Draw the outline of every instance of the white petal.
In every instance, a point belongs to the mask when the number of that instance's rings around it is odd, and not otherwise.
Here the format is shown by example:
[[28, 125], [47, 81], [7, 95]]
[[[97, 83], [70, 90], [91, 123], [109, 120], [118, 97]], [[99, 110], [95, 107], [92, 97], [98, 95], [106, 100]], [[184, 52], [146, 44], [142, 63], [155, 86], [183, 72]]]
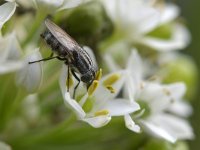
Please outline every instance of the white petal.
[[71, 109], [72, 109], [79, 119], [83, 119], [86, 115], [84, 111], [81, 106], [77, 103], [77, 101], [71, 98], [69, 93], [67, 92], [65, 92], [64, 97], [64, 101], [66, 105], [67, 106]]
[[[136, 6], [134, 8], [130, 8], [128, 9], [132, 9], [132, 14], [131, 12], [132, 18], [132, 20], [135, 25], [136, 29], [140, 32], [144, 34], [150, 31], [151, 31], [158, 26], [160, 19], [160, 14], [157, 10], [150, 6], [142, 4], [138, 5], [134, 5]], [[124, 17], [126, 17], [125, 15]]]
[[[157, 10], [152, 8], [151, 6], [146, 5], [140, 1], [136, 0], [117, 0], [119, 1], [113, 0], [104, 0], [103, 3], [105, 7], [108, 14], [115, 23], [120, 26], [121, 30], [126, 30], [128, 34], [130, 34], [130, 30], [140, 33], [145, 33], [150, 31], [156, 27], [159, 22], [159, 14]], [[133, 34], [136, 35], [136, 33]]]
[[125, 99], [112, 99], [114, 100], [110, 100], [105, 103], [104, 106], [101, 107], [100, 110], [108, 110], [110, 115], [113, 116], [120, 116], [132, 113], [140, 109], [140, 107], [137, 103], [133, 102], [132, 103], [129, 101]]
[[171, 106], [167, 108], [167, 111], [171, 111], [170, 112], [182, 117], [189, 117], [191, 115], [193, 111], [192, 110], [192, 106], [191, 106], [187, 103], [183, 101], [178, 101], [174, 102]]
[[14, 32], [10, 34], [5, 37], [0, 37], [0, 64], [1, 62], [14, 61], [19, 61], [19, 59], [20, 59], [22, 55], [22, 51], [20, 46], [17, 40], [15, 33]]
[[161, 24], [169, 23], [170, 22], [177, 18], [180, 12], [180, 10], [176, 5], [172, 4], [167, 4], [164, 6], [165, 8], [161, 10]]
[[117, 62], [116, 64], [112, 56], [111, 55], [106, 53], [103, 58], [104, 58], [105, 61], [110, 72], [112, 72], [120, 70], [120, 68], [117, 64]]
[[[125, 74], [124, 76], [125, 71], [119, 71], [117, 72], [111, 73], [105, 76], [101, 79], [98, 87], [94, 93], [93, 95], [94, 95], [96, 101], [95, 102], [94, 106], [98, 106], [99, 107], [103, 105], [104, 105], [105, 102], [112, 99], [116, 96], [117, 96], [121, 89], [124, 83]], [[114, 87], [115, 93], [111, 93], [104, 85], [103, 87], [103, 82], [111, 76], [116, 74], [120, 76], [120, 78], [112, 85], [113, 89]]]
[[158, 138], [161, 138], [169, 141], [170, 142], [175, 143], [177, 139], [175, 138], [177, 137], [173, 136], [173, 134], [171, 135], [161, 127], [158, 125], [156, 125], [150, 122], [145, 121], [141, 121], [142, 125], [144, 126], [144, 130], [146, 130], [149, 134]]
[[132, 119], [130, 115], [125, 115], [124, 118], [126, 127], [132, 131], [136, 132], [137, 133], [141, 132], [140, 126], [139, 126], [136, 124], [135, 123]]
[[151, 119], [151, 121], [155, 124], [159, 125], [163, 129], [178, 139], [182, 140], [185, 139], [193, 139], [194, 137], [194, 135], [191, 127], [187, 121], [183, 119], [167, 114], [158, 114], [160, 115], [153, 116]]
[[25, 59], [25, 63], [23, 68], [17, 72], [16, 81], [17, 85], [21, 85], [23, 87], [28, 91], [26, 92], [32, 93], [36, 91], [39, 87], [41, 83], [42, 79], [43, 72], [42, 71], [42, 66], [41, 62], [38, 63], [28, 64], [28, 62], [34, 61], [42, 59], [42, 57], [39, 51], [39, 48], [33, 52], [28, 55]]
[[140, 81], [143, 77], [142, 76], [143, 72], [142, 68], [143, 68], [142, 60], [138, 53], [136, 49], [133, 49], [130, 56], [128, 60], [127, 66], [127, 70], [130, 71], [130, 72], [132, 76], [136, 81]]
[[181, 99], [184, 95], [186, 91], [186, 85], [182, 82], [179, 82], [175, 83], [164, 86], [164, 88], [165, 88], [171, 93], [169, 93], [173, 99], [177, 100]]
[[0, 15], [1, 13], [0, 18], [0, 30], [6, 21], [7, 22], [11, 17], [14, 13], [16, 9], [16, 3], [14, 2], [8, 2], [0, 6]]
[[22, 61], [11, 61], [7, 62], [4, 62], [0, 63], [0, 74], [3, 74], [16, 71], [20, 69], [24, 66], [24, 62]]
[[63, 65], [61, 72], [60, 78], [59, 79], [59, 83], [63, 97], [65, 96], [65, 93], [67, 89], [66, 85], [67, 75], [68, 70], [66, 65]]
[[112, 118], [108, 115], [104, 115], [106, 116], [100, 116], [89, 118], [81, 119], [86, 122], [95, 128], [98, 128], [104, 126], [108, 123], [109, 123], [109, 122], [111, 119]]
[[3, 150], [11, 150], [11, 147], [5, 143], [0, 141], [0, 149]]
[[161, 39], [152, 37], [147, 37], [147, 36], [142, 38], [139, 42], [146, 45], [159, 51], [164, 51], [179, 50], [184, 48], [189, 44], [191, 37], [190, 39], [190, 35], [188, 31], [183, 25], [177, 24], [175, 25], [174, 25], [172, 33], [173, 33], [171, 38], [166, 40], [165, 39]]
[[87, 2], [88, 1], [90, 0], [64, 0], [64, 4], [63, 5], [59, 10], [67, 9], [76, 7], [83, 3]]

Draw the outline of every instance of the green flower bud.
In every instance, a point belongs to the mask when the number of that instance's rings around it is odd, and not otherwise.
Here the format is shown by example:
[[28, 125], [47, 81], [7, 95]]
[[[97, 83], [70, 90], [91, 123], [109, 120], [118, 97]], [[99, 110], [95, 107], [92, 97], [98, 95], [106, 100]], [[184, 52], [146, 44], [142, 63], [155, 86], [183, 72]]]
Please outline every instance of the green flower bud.
[[172, 29], [171, 24], [164, 24], [160, 26], [155, 29], [147, 34], [147, 36], [150, 36], [162, 39], [170, 39], [172, 35]]
[[143, 149], [146, 150], [173, 150], [173, 145], [172, 144], [165, 141], [160, 140], [156, 139], [152, 139], [148, 141], [146, 145], [145, 145]]
[[166, 83], [170, 83], [177, 82], [181, 81], [185, 83], [187, 87], [186, 98], [190, 100], [194, 98], [197, 88], [197, 81], [198, 73], [197, 68], [193, 61], [190, 57], [183, 55], [178, 55], [176, 59], [168, 62], [164, 65], [163, 69], [165, 69], [165, 74], [163, 82]]
[[113, 26], [105, 11], [103, 7], [100, 2], [94, 1], [96, 2], [91, 2], [76, 8], [70, 13], [65, 22], [65, 27], [69, 34], [76, 39], [81, 42], [90, 46], [95, 42], [104, 38], [111, 34]]

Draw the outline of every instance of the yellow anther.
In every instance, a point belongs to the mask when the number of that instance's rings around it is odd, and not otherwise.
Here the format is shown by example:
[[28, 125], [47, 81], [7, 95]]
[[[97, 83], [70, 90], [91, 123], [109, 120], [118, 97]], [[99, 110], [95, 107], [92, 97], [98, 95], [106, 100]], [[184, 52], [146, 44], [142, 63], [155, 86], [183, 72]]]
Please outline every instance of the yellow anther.
[[168, 96], [172, 95], [171, 94], [171, 93], [167, 88], [163, 88], [163, 92]]
[[96, 80], [99, 81], [101, 79], [102, 75], [102, 69], [100, 68], [97, 73], [96, 76]]
[[111, 85], [107, 85], [106, 87], [111, 93], [115, 93], [116, 91]]
[[115, 83], [120, 79], [121, 75], [119, 74], [114, 74], [110, 76], [105, 80], [104, 80], [103, 84], [105, 87], [109, 85], [113, 85]]
[[109, 111], [107, 110], [103, 110], [95, 112], [95, 116], [97, 116], [108, 115], [109, 113]]
[[[74, 85], [72, 84], [74, 84], [73, 79], [71, 74], [69, 74], [69, 78], [67, 76], [66, 84], [67, 88], [69, 83], [69, 89], [70, 88]], [[68, 83], [68, 78], [69, 80], [69, 81]]]
[[95, 80], [94, 80], [88, 89], [88, 95], [92, 95], [98, 86], [99, 85], [99, 81]]

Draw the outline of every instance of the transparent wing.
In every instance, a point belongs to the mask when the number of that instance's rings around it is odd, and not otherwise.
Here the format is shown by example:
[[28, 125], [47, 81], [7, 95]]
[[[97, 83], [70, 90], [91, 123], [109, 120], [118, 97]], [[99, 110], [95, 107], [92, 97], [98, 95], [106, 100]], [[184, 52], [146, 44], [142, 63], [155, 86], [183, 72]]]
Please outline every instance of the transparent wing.
[[70, 51], [72, 51], [76, 49], [80, 49], [80, 47], [78, 43], [70, 36], [63, 30], [58, 26], [50, 20], [48, 19], [45, 20], [45, 25], [58, 41]]

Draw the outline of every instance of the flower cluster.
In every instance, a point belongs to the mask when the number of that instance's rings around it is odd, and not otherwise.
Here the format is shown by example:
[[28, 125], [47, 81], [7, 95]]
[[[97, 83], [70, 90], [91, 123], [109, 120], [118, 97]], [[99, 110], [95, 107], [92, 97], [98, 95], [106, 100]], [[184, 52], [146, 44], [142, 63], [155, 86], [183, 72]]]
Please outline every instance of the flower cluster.
[[[9, 76], [4, 80], [0, 80], [3, 86], [14, 87], [13, 94], [14, 104], [5, 105], [5, 110], [0, 105], [0, 114], [3, 114], [0, 120], [0, 131], [6, 128], [5, 133], [10, 130], [12, 131], [12, 126], [6, 129], [7, 124], [13, 122], [14, 126], [20, 120], [14, 119], [9, 119], [14, 116], [17, 109], [26, 105], [24, 110], [21, 121], [26, 126], [21, 130], [24, 131], [33, 123], [37, 128], [50, 122], [50, 113], [41, 117], [43, 106], [39, 106], [37, 103], [43, 104], [45, 100], [53, 104], [52, 100], [59, 96], [64, 102], [68, 109], [75, 114], [77, 119], [87, 123], [95, 128], [103, 127], [109, 123], [112, 118], [119, 116], [123, 118], [125, 126], [130, 130], [139, 134], [143, 134], [147, 133], [151, 136], [173, 143], [177, 141], [192, 139], [194, 138], [193, 130], [187, 119], [192, 113], [192, 108], [187, 99], [191, 99], [193, 95], [190, 89], [194, 89], [196, 74], [195, 66], [191, 60], [179, 51], [185, 48], [189, 43], [191, 38], [189, 32], [184, 24], [180, 20], [180, 9], [174, 4], [164, 1], [148, 0], [101, 0], [97, 1], [87, 0], [34, 0], [30, 1], [20, 0], [8, 1], [0, 6], [0, 27], [1, 31], [0, 42], [0, 74], [2, 77]], [[42, 30], [42, 23], [49, 14], [63, 27], [82, 44], [92, 47], [83, 46], [84, 49], [94, 63], [98, 64], [99, 68], [93, 81], [88, 88], [82, 80], [77, 88], [78, 82], [76, 77], [81, 78], [81, 74], [77, 72], [73, 75], [70, 70], [73, 69], [63, 63], [62, 70], [60, 64], [48, 62], [46, 63], [41, 62], [29, 64], [29, 62], [40, 60], [49, 52], [40, 42], [39, 35]], [[2, 105], [6, 104], [4, 95], [8, 95], [10, 90], [1, 90], [5, 93], [0, 95], [0, 101]], [[182, 69], [184, 65], [189, 65], [189, 74]], [[16, 83], [9, 84], [10, 75], [15, 79]], [[30, 21], [35, 14], [34, 22]], [[29, 114], [34, 117], [28, 117], [24, 114]], [[43, 117], [45, 121], [38, 121]], [[0, 147], [5, 144], [0, 142]], [[57, 85], [58, 79], [60, 88]], [[77, 90], [74, 96], [75, 87]], [[30, 107], [29, 102], [34, 106]], [[63, 114], [59, 116], [63, 119]], [[45, 84], [41, 82], [46, 80]], [[49, 106], [48, 110], [53, 106]], [[12, 25], [17, 22], [15, 26]]]

